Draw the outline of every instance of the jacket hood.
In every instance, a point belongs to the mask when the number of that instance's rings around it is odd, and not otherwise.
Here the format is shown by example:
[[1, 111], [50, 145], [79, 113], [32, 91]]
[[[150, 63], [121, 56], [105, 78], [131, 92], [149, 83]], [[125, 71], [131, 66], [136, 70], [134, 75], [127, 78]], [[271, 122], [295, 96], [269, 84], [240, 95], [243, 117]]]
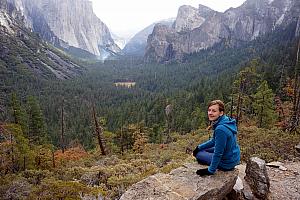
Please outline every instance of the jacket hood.
[[229, 129], [235, 134], [237, 134], [237, 131], [236, 120], [225, 115], [221, 116], [213, 123], [213, 129], [216, 129], [218, 125], [223, 125]]

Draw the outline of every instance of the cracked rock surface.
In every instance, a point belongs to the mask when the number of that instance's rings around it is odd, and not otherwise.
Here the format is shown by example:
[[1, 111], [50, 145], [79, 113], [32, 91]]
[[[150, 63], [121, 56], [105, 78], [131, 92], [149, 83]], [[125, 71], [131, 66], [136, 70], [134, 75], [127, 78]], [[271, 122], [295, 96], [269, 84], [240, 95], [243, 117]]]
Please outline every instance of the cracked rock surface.
[[155, 200], [164, 200], [168, 199], [185, 200], [218, 199], [222, 199], [232, 190], [238, 176], [238, 170], [227, 172], [217, 171], [216, 175], [210, 176], [200, 177], [195, 173], [197, 169], [205, 167], [195, 163], [190, 163], [183, 166], [172, 171], [168, 174], [164, 174], [160, 173], [149, 177], [135, 184], [121, 196], [120, 200]]

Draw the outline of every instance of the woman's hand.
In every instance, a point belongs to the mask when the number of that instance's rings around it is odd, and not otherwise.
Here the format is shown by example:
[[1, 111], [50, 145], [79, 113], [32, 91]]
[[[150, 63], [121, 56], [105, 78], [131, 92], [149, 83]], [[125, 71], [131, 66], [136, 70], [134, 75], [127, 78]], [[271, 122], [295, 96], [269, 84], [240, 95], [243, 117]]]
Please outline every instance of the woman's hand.
[[198, 146], [194, 149], [193, 154], [193, 156], [196, 157], [197, 153], [200, 151], [198, 147]]
[[196, 171], [196, 174], [200, 176], [204, 176], [209, 175], [207, 176], [212, 175], [214, 174], [210, 172], [209, 173], [208, 168], [203, 168], [205, 169], [200, 169]]

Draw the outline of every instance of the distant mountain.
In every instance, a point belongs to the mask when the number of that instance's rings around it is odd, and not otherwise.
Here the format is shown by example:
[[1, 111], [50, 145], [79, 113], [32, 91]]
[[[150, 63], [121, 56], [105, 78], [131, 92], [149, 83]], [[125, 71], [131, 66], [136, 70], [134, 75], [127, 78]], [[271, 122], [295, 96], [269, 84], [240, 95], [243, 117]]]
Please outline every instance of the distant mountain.
[[113, 33], [111, 33], [112, 38], [114, 41], [118, 46], [119, 47], [121, 48], [119, 49], [123, 49], [127, 43], [128, 41], [128, 39], [126, 38], [121, 37]]
[[173, 28], [178, 32], [190, 31], [196, 28], [201, 26], [205, 21], [207, 18], [211, 17], [217, 13], [217, 12], [205, 6], [201, 5], [200, 4], [198, 9], [191, 6], [185, 5], [184, 5], [179, 8], [177, 16], [175, 21], [173, 25]]
[[[37, 35], [24, 26], [24, 18], [20, 11], [15, 6], [15, 4], [6, 0], [0, 0], [0, 66], [1, 76], [5, 76], [7, 78], [14, 77], [14, 74], [28, 77], [43, 77], [48, 79], [50, 78], [67, 79], [81, 74], [85, 69], [72, 61], [65, 54], [43, 42]], [[1, 77], [2, 81], [5, 77]]]
[[159, 23], [153, 28], [153, 32], [149, 35], [144, 59], [148, 62], [154, 61], [157, 62], [168, 62], [174, 60], [181, 60], [185, 55], [205, 49], [209, 48], [218, 43], [223, 42], [230, 46], [239, 45], [250, 41], [262, 35], [272, 31], [280, 26], [285, 26], [292, 22], [298, 23], [298, 33], [300, 28], [300, 0], [247, 0], [244, 4], [237, 8], [231, 8], [222, 13], [213, 10], [200, 4], [198, 9], [188, 6], [182, 6], [179, 8], [178, 15], [174, 23], [173, 27], [165, 26]]
[[25, 20], [26, 26], [39, 34], [44, 39], [59, 47], [63, 48], [70, 52], [72, 52], [71, 48], [77, 48], [77, 54], [79, 49], [86, 51], [102, 59], [110, 55], [117, 54], [121, 49], [117, 46], [112, 38], [108, 28], [94, 13], [92, 7], [92, 2], [88, 0], [12, 0], [8, 0], [14, 3], [17, 8], [22, 14]]
[[148, 36], [152, 33], [154, 26], [158, 23], [171, 27], [175, 19], [171, 18], [172, 19], [168, 19], [157, 22], [150, 25], [139, 32], [131, 38], [124, 48], [122, 52], [126, 55], [139, 56], [143, 56], [145, 52], [145, 49], [147, 45], [147, 40]]

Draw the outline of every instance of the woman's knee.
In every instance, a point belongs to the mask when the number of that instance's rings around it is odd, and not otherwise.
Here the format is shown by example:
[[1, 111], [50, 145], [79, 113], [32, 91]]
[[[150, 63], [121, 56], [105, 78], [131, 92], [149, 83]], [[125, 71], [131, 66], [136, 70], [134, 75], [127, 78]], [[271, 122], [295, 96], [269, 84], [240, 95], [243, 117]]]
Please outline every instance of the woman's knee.
[[198, 162], [198, 163], [203, 164], [210, 165], [212, 157], [212, 153], [206, 152], [208, 151], [202, 150], [204, 151], [199, 151], [196, 156], [196, 158]]

